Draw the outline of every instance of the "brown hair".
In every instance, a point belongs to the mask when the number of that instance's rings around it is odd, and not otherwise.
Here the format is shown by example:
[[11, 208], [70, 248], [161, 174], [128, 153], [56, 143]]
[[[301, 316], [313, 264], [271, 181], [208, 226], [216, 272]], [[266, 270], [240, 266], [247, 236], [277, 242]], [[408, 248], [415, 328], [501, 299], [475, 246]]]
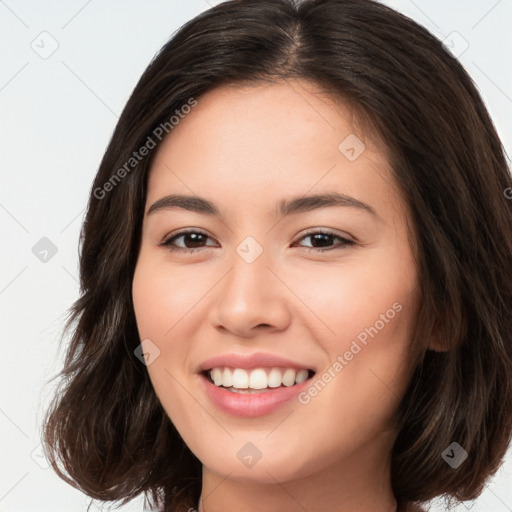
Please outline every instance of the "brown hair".
[[[245, 84], [297, 79], [307, 79], [335, 98], [344, 99], [370, 120], [388, 150], [396, 182], [411, 210], [422, 302], [412, 347], [415, 372], [399, 409], [399, 432], [392, 454], [392, 487], [399, 503], [421, 502], [443, 495], [462, 500], [476, 498], [503, 460], [511, 437], [512, 417], [512, 205], [503, 195], [512, 183], [500, 140], [473, 82], [458, 61], [424, 28], [393, 10], [371, 0], [229, 0], [202, 13], [181, 27], [150, 63], [127, 102], [94, 180], [82, 233], [80, 252], [80, 297], [73, 306], [65, 329], [74, 326], [58, 391], [45, 417], [43, 445], [58, 475], [93, 498], [126, 502], [143, 493], [155, 502], [164, 500], [167, 511], [196, 506], [201, 489], [201, 464], [184, 443], [157, 399], [145, 368], [134, 354], [139, 342], [131, 294], [131, 286], [139, 248], [148, 174], [155, 151], [133, 164], [133, 152], [145, 145], [179, 108], [221, 84]], [[454, 470], [440, 455], [454, 441], [468, 451], [468, 459]], [[427, 350], [430, 339], [436, 339], [447, 351]]]

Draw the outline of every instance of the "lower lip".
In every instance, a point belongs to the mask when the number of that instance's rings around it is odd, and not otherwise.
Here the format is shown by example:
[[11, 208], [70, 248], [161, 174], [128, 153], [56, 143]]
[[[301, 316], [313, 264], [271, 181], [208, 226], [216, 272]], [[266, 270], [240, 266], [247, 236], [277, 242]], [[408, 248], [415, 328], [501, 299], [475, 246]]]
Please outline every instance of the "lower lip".
[[271, 388], [267, 391], [255, 394], [231, 392], [225, 388], [216, 386], [205, 376], [201, 374], [200, 379], [208, 396], [214, 404], [224, 412], [233, 415], [241, 417], [255, 417], [270, 414], [294, 399], [303, 390], [310, 385], [311, 378], [299, 384], [287, 387]]

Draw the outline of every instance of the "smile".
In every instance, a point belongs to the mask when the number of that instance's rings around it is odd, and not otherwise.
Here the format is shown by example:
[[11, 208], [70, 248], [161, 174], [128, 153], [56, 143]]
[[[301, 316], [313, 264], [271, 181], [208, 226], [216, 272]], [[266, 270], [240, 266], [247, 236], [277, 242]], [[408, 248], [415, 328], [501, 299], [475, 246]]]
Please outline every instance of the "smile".
[[265, 368], [261, 367], [250, 370], [239, 368], [217, 367], [199, 373], [200, 383], [205, 394], [218, 411], [231, 416], [250, 418], [263, 417], [281, 409], [290, 404], [295, 403], [298, 395], [307, 389], [315, 372], [311, 370], [273, 367]]
[[290, 387], [303, 382], [314, 375], [314, 370], [273, 367], [248, 369], [224, 367], [216, 367], [204, 373], [215, 386], [224, 388], [231, 392], [251, 394], [263, 393], [270, 389], [282, 387]]

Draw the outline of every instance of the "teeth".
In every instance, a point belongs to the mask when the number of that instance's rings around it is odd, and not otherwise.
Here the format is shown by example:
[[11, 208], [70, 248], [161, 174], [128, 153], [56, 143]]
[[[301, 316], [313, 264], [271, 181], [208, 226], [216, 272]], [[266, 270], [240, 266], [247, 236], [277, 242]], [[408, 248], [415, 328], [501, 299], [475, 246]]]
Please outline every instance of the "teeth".
[[215, 368], [211, 371], [210, 375], [216, 386], [221, 386], [223, 382], [223, 378], [222, 371], [220, 368]]
[[[249, 386], [249, 375], [245, 370], [236, 368], [233, 372], [232, 379], [232, 386], [239, 389], [247, 389]], [[219, 385], [223, 385], [223, 383]]]
[[297, 374], [295, 380], [296, 383], [298, 384], [304, 382], [308, 377], [308, 371], [304, 369], [297, 372]]
[[282, 381], [282, 377], [281, 372], [278, 368], [272, 368], [268, 376], [268, 386], [272, 388], [275, 388], [281, 386]]
[[261, 369], [255, 369], [250, 373], [249, 380], [249, 387], [253, 389], [263, 389], [267, 387], [267, 376], [265, 370]]
[[[259, 368], [248, 370], [237, 368], [233, 369], [229, 368], [217, 368], [212, 369], [209, 373], [211, 378], [216, 386], [228, 388], [232, 391], [239, 392], [238, 390], [261, 390], [267, 388], [276, 388], [283, 385], [287, 387], [304, 382], [308, 377], [308, 370], [305, 369], [297, 370], [290, 368], [285, 369], [276, 367], [269, 369]], [[245, 393], [251, 391], [241, 391]]]
[[233, 386], [233, 373], [231, 369], [229, 368], [225, 368], [223, 373], [221, 386], [222, 385], [229, 387]]
[[282, 383], [287, 387], [291, 386], [295, 384], [295, 380], [296, 372], [292, 369], [287, 369], [284, 373], [282, 379]]

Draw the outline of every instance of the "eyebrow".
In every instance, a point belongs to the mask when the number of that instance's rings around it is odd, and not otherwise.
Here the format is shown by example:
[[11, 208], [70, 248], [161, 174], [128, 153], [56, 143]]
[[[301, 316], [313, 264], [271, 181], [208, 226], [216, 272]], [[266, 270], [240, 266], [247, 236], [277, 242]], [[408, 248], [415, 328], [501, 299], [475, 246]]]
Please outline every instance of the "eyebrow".
[[[297, 197], [281, 200], [278, 204], [276, 210], [276, 215], [287, 216], [299, 213], [311, 211], [327, 207], [348, 207], [355, 208], [370, 214], [378, 220], [382, 220], [373, 207], [348, 195], [332, 192], [328, 193]], [[147, 213], [148, 216], [162, 210], [178, 208], [222, 219], [222, 215], [217, 207], [213, 202], [201, 197], [176, 194], [171, 194], [159, 199], [152, 204]]]

